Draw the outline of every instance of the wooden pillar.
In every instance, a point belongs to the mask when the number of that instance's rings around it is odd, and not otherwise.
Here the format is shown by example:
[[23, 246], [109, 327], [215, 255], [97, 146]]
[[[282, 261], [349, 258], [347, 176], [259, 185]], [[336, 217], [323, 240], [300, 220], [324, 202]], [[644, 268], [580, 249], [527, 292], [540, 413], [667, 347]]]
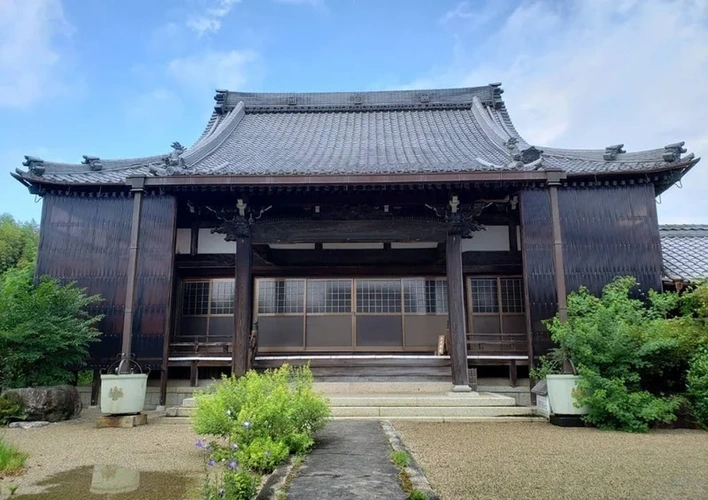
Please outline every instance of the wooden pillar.
[[558, 188], [561, 184], [561, 178], [562, 172], [548, 171], [548, 184], [549, 190], [552, 225], [552, 234], [554, 242], [554, 270], [556, 285], [557, 300], [559, 319], [563, 322], [567, 320], [567, 294], [564, 270], [563, 255], [563, 245], [559, 211], [558, 194]]
[[127, 180], [130, 184], [134, 199], [132, 216], [126, 292], [122, 338], [121, 355], [121, 360], [118, 369], [120, 373], [130, 373], [130, 360], [132, 356], [132, 344], [133, 322], [136, 294], [138, 248], [139, 240], [140, 220], [145, 178], [131, 178]]
[[449, 327], [451, 336], [450, 347], [450, 353], [452, 368], [453, 392], [470, 392], [467, 356], [467, 342], [464, 315], [464, 301], [461, 244], [461, 234], [448, 234], [447, 238], [446, 255], [447, 282], [448, 292]]
[[245, 231], [236, 236], [235, 297], [233, 351], [232, 364], [232, 375], [240, 376], [245, 374], [248, 368], [249, 340], [252, 324], [252, 243], [250, 233]]

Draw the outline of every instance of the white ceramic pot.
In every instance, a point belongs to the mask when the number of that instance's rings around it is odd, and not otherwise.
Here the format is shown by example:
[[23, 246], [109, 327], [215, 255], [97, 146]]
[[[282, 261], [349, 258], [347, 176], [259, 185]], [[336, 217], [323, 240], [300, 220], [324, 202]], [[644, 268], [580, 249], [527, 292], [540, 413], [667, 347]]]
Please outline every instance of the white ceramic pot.
[[136, 414], [142, 412], [144, 408], [147, 385], [147, 374], [121, 374], [117, 375], [109, 374], [101, 374], [101, 402], [100, 407], [102, 413], [115, 415], [124, 414]]
[[588, 413], [587, 407], [585, 406], [579, 408], [575, 406], [576, 400], [573, 395], [577, 388], [577, 384], [581, 377], [576, 375], [566, 374], [550, 374], [546, 376], [548, 396], [551, 413], [561, 415], [584, 415]]

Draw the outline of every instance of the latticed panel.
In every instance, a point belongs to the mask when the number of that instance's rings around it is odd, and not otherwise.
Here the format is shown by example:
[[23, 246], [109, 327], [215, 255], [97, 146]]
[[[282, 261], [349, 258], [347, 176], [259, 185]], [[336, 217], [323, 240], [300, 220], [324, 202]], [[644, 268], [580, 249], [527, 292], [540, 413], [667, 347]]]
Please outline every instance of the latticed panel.
[[524, 299], [523, 282], [521, 278], [500, 278], [500, 288], [503, 313], [524, 313]]
[[210, 307], [210, 313], [213, 314], [224, 314], [222, 315], [234, 314], [235, 285], [235, 281], [213, 281], [212, 285]]
[[182, 313], [184, 316], [207, 315], [209, 308], [209, 281], [203, 282], [185, 282], [183, 286], [182, 307]]
[[404, 298], [404, 312], [411, 314], [446, 314], [448, 311], [446, 281], [439, 279], [431, 280], [423, 278], [411, 278], [402, 280]]
[[258, 313], [263, 314], [300, 314], [304, 312], [304, 280], [299, 279], [291, 280], [278, 280], [264, 279], [259, 281], [258, 300]]
[[307, 285], [307, 313], [318, 314], [326, 314], [351, 313], [352, 305], [351, 280], [308, 280]]
[[401, 280], [358, 280], [356, 285], [357, 293], [357, 313], [400, 313], [402, 308], [401, 299]]
[[472, 299], [472, 313], [497, 313], [499, 310], [497, 288], [497, 278], [476, 278], [470, 280]]

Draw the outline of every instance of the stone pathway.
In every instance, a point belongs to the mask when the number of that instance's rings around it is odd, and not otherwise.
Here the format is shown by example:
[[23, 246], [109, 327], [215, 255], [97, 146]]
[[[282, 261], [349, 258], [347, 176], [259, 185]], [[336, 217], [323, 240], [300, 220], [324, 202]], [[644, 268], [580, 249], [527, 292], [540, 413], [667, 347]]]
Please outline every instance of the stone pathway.
[[312, 453], [308, 456], [288, 489], [287, 500], [351, 500], [368, 499], [404, 500], [407, 498], [400, 485], [398, 478], [398, 468], [390, 461], [391, 449], [389, 443], [378, 421], [331, 421], [323, 431], [318, 434], [318, 442]]

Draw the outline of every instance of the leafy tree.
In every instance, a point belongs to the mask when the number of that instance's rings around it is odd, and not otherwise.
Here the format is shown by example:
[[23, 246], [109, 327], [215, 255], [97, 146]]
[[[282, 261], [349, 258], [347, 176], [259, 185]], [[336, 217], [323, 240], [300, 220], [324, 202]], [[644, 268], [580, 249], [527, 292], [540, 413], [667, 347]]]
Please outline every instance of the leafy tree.
[[4, 214], [0, 216], [0, 274], [13, 267], [25, 265], [34, 261], [36, 255], [39, 235], [39, 230], [37, 225], [34, 221], [23, 223], [17, 222], [10, 214]]
[[29, 264], [22, 268], [10, 269], [0, 276], [0, 388], [52, 385], [71, 382], [74, 376], [71, 371], [83, 365], [88, 355], [88, 345], [96, 340], [100, 333], [94, 325], [101, 317], [90, 317], [85, 311], [86, 306], [100, 300], [99, 296], [88, 296], [73, 283], [63, 284], [44, 276], [35, 286], [34, 277], [34, 265]]

